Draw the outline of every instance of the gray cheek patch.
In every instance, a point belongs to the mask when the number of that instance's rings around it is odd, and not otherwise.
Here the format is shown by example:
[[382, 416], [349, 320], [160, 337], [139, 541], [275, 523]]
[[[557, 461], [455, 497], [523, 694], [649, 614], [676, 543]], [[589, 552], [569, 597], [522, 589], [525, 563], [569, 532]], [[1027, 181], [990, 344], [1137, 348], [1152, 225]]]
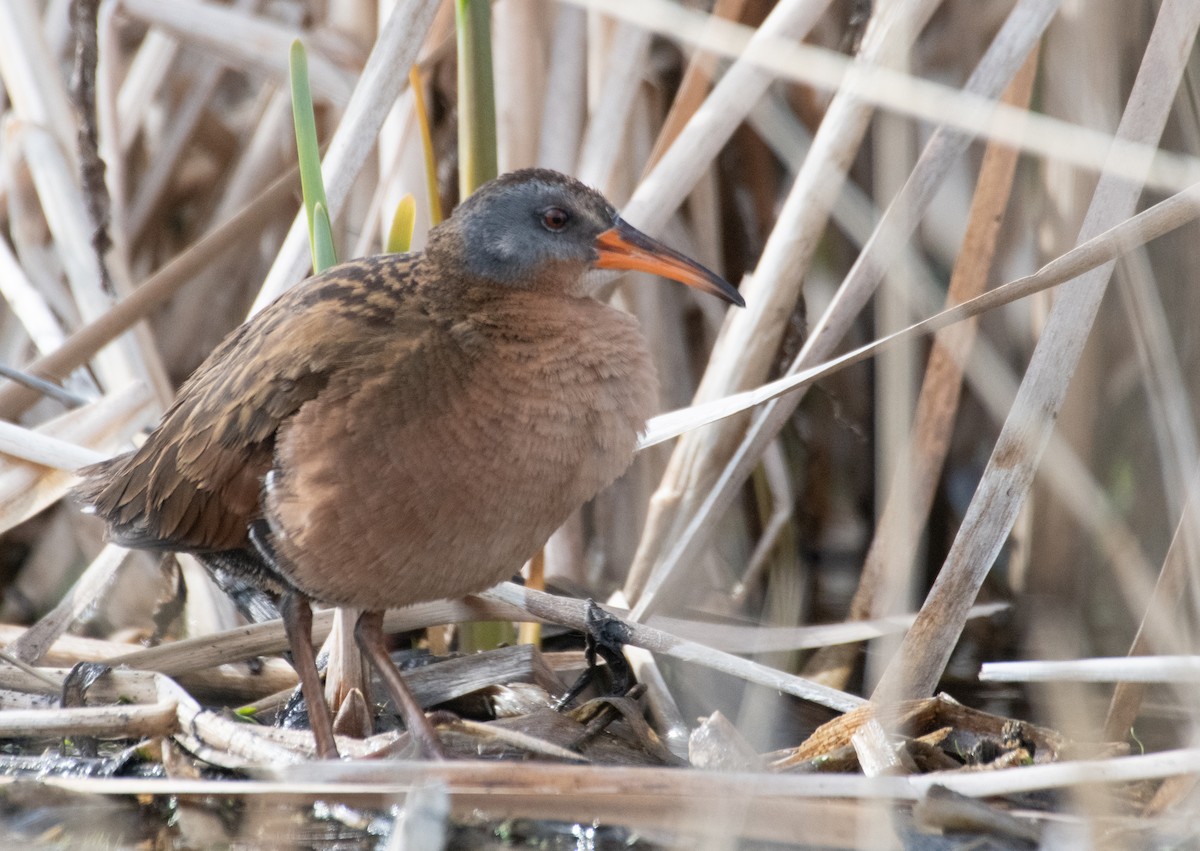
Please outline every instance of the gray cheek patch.
[[514, 283], [526, 277], [529, 270], [540, 262], [541, 258], [536, 250], [536, 246], [520, 232], [506, 226], [509, 222], [493, 216], [472, 221], [464, 233], [469, 249], [466, 259], [468, 269], [473, 276], [508, 284]]
[[514, 235], [509, 235], [493, 240], [494, 254], [498, 259], [511, 264], [519, 265], [523, 261], [528, 262], [531, 258], [529, 250], [521, 251], [521, 241]]

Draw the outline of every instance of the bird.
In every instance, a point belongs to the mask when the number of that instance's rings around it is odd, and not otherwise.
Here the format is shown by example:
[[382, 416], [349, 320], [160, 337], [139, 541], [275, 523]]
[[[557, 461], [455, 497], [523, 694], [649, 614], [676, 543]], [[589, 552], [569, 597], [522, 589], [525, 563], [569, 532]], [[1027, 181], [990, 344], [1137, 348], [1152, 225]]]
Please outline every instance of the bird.
[[125, 547], [190, 553], [277, 598], [319, 758], [339, 757], [312, 647], [312, 602], [361, 609], [354, 638], [391, 696], [424, 756], [443, 758], [441, 743], [389, 656], [381, 623], [385, 609], [481, 592], [514, 575], [572, 513], [621, 475], [632, 462], [639, 434], [654, 411], [658, 384], [646, 341], [635, 318], [592, 297], [595, 280], [619, 269], [651, 272], [744, 307], [738, 291], [720, 276], [629, 225], [599, 192], [568, 176], [546, 169], [523, 169], [484, 183], [429, 233], [423, 252], [377, 255], [342, 263], [297, 284], [232, 332], [180, 387], [174, 401], [139, 448], [82, 469], [73, 498], [105, 521], [108, 539]]

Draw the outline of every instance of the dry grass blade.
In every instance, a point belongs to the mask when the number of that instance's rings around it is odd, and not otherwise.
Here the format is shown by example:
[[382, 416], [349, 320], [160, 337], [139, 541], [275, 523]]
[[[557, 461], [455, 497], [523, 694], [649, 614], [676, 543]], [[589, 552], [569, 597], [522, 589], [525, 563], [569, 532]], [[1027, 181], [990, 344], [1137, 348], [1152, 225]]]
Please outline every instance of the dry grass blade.
[[[913, 629], [909, 632], [877, 688], [877, 694], [891, 698], [932, 693], [961, 630], [964, 616], [1007, 536], [1027, 492], [1048, 437], [1050, 423], [1059, 408], [1113, 268], [1108, 263], [1065, 287], [1056, 301], [1013, 408], [950, 553]], [[1200, 7], [1169, 1], [1162, 6], [1117, 135], [1148, 144], [1155, 144], [1164, 126], [1200, 20]], [[1125, 179], [1102, 175], [1079, 239], [1086, 240], [1129, 217], [1142, 187]]]
[[[851, 643], [904, 631], [912, 625], [916, 615], [897, 615], [869, 620], [859, 620], [833, 624], [792, 627], [745, 626], [694, 621], [655, 615], [648, 621], [650, 625], [676, 636], [701, 643], [729, 653], [750, 654], [788, 650], [818, 648]], [[971, 618], [990, 618], [1008, 608], [1005, 603], [980, 604], [972, 608]]]
[[481, 736], [492, 737], [532, 754], [573, 763], [588, 762], [587, 758], [576, 752], [560, 747], [531, 735], [518, 731], [467, 720], [457, 722], [463, 729]]

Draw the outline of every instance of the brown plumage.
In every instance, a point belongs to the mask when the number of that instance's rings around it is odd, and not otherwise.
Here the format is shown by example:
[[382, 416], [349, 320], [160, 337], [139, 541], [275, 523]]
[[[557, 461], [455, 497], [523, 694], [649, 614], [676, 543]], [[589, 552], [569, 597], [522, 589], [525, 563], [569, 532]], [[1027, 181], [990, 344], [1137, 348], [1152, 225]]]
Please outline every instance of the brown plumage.
[[382, 609], [484, 590], [516, 572], [563, 520], [623, 472], [633, 458], [637, 434], [654, 408], [655, 378], [643, 338], [634, 319], [587, 296], [583, 279], [592, 268], [641, 269], [657, 272], [741, 303], [735, 291], [721, 279], [626, 225], [599, 194], [555, 172], [527, 169], [486, 184], [430, 235], [428, 249], [421, 254], [380, 256], [345, 263], [298, 285], [228, 337], [181, 388], [177, 400], [140, 449], [85, 469], [76, 496], [109, 524], [111, 539], [126, 546], [206, 553], [240, 566], [243, 578], [284, 596], [282, 608], [321, 754], [336, 754], [311, 663], [307, 598], [369, 610], [357, 634], [428, 753], [437, 753], [436, 741], [395, 675], [379, 669], [386, 658], [378, 623]]

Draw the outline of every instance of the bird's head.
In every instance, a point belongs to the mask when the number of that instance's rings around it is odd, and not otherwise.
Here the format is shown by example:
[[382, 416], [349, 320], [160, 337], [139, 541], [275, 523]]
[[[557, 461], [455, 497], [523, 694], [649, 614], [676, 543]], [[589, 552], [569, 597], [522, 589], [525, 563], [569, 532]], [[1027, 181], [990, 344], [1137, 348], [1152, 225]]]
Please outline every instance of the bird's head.
[[582, 290], [584, 277], [593, 270], [634, 270], [648, 272], [678, 281], [740, 306], [745, 304], [738, 292], [720, 276], [637, 230], [620, 218], [613, 206], [599, 193], [574, 179], [546, 169], [528, 169], [509, 173], [487, 183], [464, 201], [444, 224], [431, 233], [429, 251], [433, 254], [445, 253], [473, 279], [518, 288], [544, 288], [575, 293]]

